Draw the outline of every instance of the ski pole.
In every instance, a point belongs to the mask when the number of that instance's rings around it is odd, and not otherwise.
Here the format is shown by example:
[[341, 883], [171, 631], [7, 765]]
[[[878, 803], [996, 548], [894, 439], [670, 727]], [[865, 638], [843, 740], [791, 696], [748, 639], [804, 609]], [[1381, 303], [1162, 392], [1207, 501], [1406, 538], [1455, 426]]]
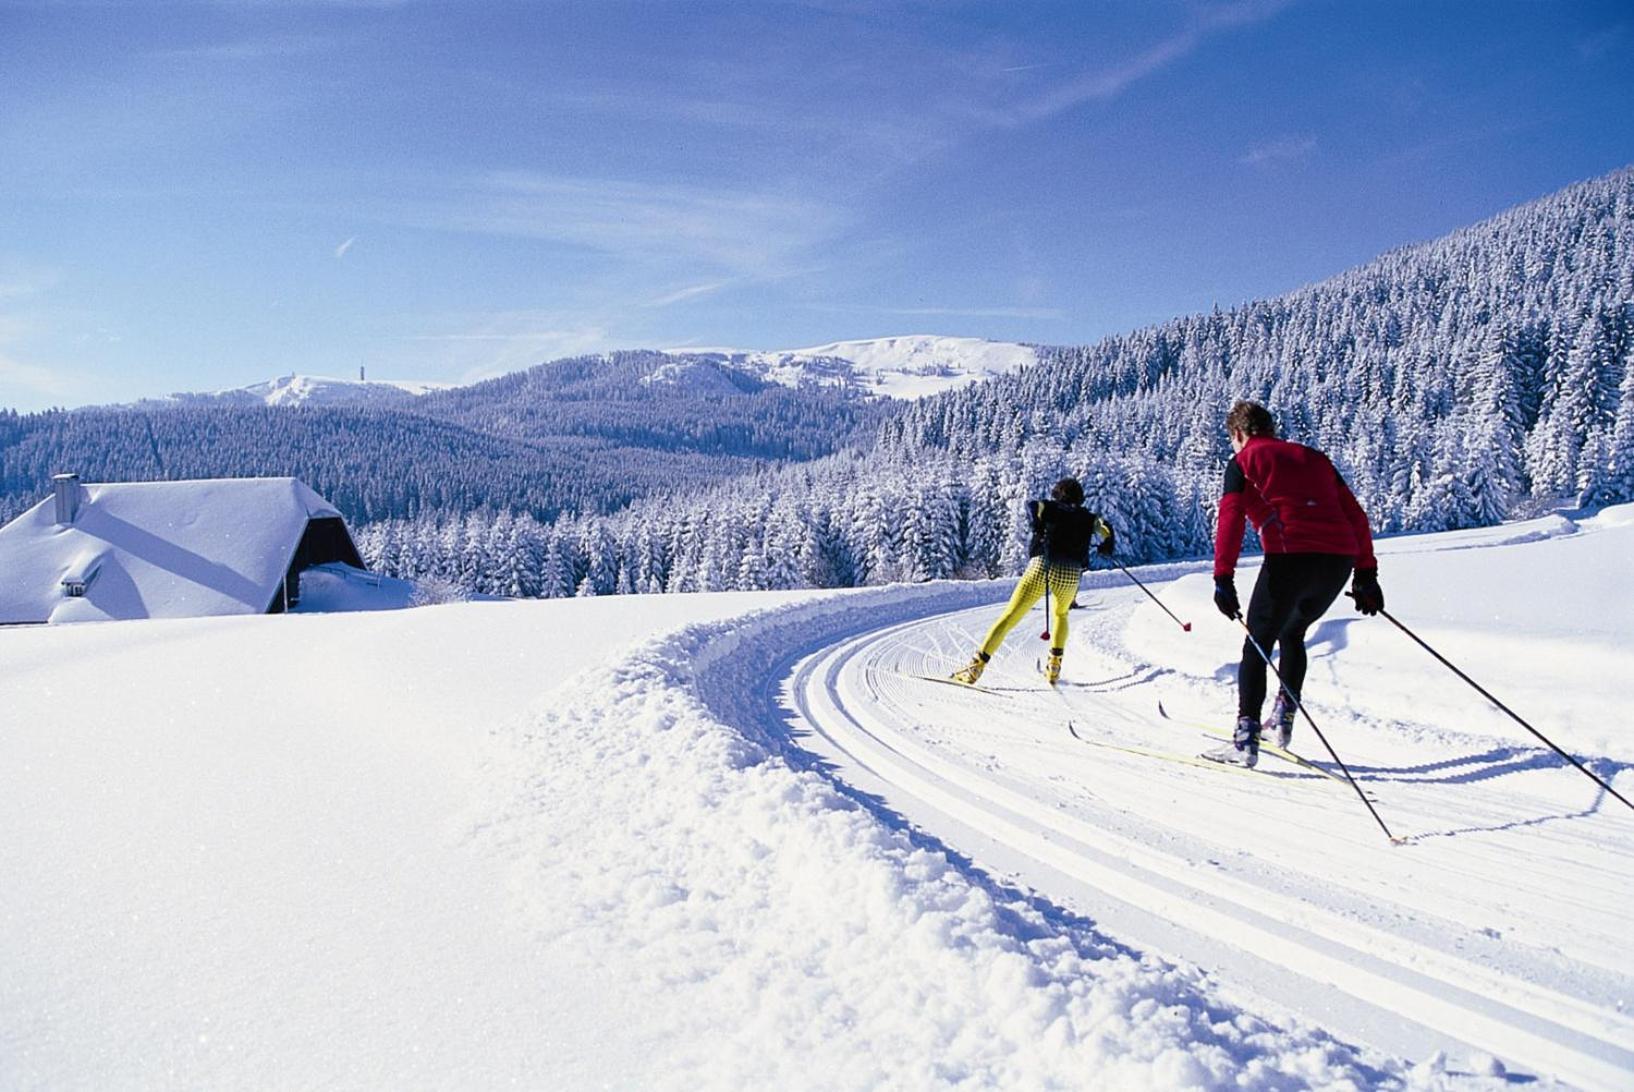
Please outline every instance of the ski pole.
[[1267, 665], [1275, 674], [1283, 693], [1293, 702], [1341, 770], [1357, 794], [1392, 844], [1403, 844], [1404, 840], [1393, 835], [1361, 789], [1348, 769], [1300, 701], [1287, 686], [1281, 672], [1249, 628], [1240, 610], [1233, 616], [1244, 629], [1249, 641]]
[[1039, 639], [1048, 641], [1051, 635], [1050, 590], [1050, 585], [1047, 568], [1044, 572], [1045, 585], [1044, 592], [1045, 620], [1045, 628]]
[[1381, 608], [1379, 613], [1489, 701], [1618, 800], [1634, 810], [1634, 805], [1577, 759], [1553, 742], [1447, 659], [1391, 614]]
[[1145, 585], [1124, 566], [1109, 555], [1104, 555], [1138, 586], [1186, 632], [1191, 632], [1191, 623], [1182, 621]]

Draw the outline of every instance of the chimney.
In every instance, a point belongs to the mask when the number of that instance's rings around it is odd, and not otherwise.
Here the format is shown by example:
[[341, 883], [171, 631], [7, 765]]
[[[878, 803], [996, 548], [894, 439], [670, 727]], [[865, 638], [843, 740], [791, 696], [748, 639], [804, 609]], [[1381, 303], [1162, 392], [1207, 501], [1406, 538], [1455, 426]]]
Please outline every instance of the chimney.
[[67, 526], [73, 523], [78, 511], [80, 495], [79, 479], [76, 473], [66, 473], [53, 476], [55, 504], [55, 521], [60, 526]]

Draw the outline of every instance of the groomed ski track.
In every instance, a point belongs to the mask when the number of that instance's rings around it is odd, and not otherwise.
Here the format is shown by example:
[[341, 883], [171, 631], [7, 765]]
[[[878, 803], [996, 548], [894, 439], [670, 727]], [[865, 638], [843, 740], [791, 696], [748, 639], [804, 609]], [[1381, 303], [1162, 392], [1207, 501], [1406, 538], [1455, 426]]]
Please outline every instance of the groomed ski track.
[[[1266, 755], [1255, 772], [1200, 766], [1117, 749], [1121, 745], [1184, 756], [1212, 745], [1230, 689], [1132, 659], [1117, 637], [1142, 595], [1115, 574], [1088, 575], [1062, 686], [1052, 692], [1036, 674], [1038, 612], [1018, 627], [982, 681], [998, 693], [961, 690], [912, 677], [948, 671], [966, 658], [1010, 585], [951, 585], [868, 593], [739, 623], [696, 663], [698, 691], [717, 716], [826, 775], [888, 822], [909, 826], [992, 878], [1031, 889], [1065, 916], [1082, 915], [1119, 940], [1214, 972], [1226, 992], [1263, 1015], [1294, 1014], [1339, 1036], [1409, 1058], [1494, 1055], [1509, 1069], [1589, 1088], [1629, 1087], [1634, 1078], [1634, 1018], [1619, 1010], [1630, 985], [1623, 939], [1631, 883], [1624, 872], [1634, 824], [1591, 783], [1527, 747], [1433, 747], [1346, 724], [1330, 709], [1326, 726], [1403, 845], [1391, 846], [1348, 786]], [[1142, 574], [1154, 590], [1192, 567], [1175, 566]], [[1322, 761], [1314, 740], [1296, 735], [1295, 750]], [[1234, 638], [1208, 635], [1229, 651]]]

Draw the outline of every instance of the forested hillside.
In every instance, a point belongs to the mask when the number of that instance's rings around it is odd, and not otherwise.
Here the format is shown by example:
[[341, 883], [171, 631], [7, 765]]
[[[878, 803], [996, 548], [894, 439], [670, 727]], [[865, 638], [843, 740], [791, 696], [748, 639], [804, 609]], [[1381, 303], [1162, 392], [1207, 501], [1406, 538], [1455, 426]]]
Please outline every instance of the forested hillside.
[[1401, 249], [1348, 273], [1283, 297], [1174, 321], [1088, 346], [1043, 351], [1041, 363], [1018, 374], [894, 409], [873, 449], [735, 481], [686, 498], [644, 502], [608, 519], [572, 518], [553, 524], [487, 516], [385, 523], [365, 534], [364, 551], [401, 576], [438, 576], [468, 588], [525, 595], [858, 584], [1011, 571], [1023, 554], [1022, 502], [1064, 472], [1083, 477], [1090, 500], [1122, 530], [1122, 557], [1145, 561], [1206, 552], [1227, 444], [1220, 423], [1231, 401], [1246, 396], [1269, 404], [1287, 437], [1321, 446], [1333, 456], [1382, 532], [1466, 528], [1553, 503], [1604, 503], [1634, 497], [1634, 172], [1626, 169], [1513, 210], [1435, 242]]
[[[654, 491], [665, 495], [736, 476], [764, 463], [808, 459], [834, 452], [861, 435], [871, 436], [883, 407], [853, 392], [815, 386], [794, 391], [725, 368], [719, 382], [704, 385], [646, 381], [652, 372], [677, 365], [675, 356], [648, 352], [564, 359], [473, 386], [399, 400], [393, 406], [241, 406], [219, 400], [29, 414], [0, 413], [0, 517], [8, 518], [46, 493], [52, 473], [74, 471], [87, 481], [134, 481], [196, 477], [293, 475], [304, 479], [359, 524], [387, 518], [458, 515], [483, 507], [551, 520], [563, 513], [610, 513]], [[698, 360], [698, 368], [720, 369], [717, 362]]]
[[530, 441], [556, 437], [590, 437], [636, 448], [782, 460], [804, 460], [828, 454], [878, 419], [884, 408], [852, 391], [813, 384], [796, 390], [763, 380], [707, 356], [691, 357], [647, 351], [610, 353], [559, 360], [474, 385], [424, 395], [415, 405], [415, 412], [489, 434]]

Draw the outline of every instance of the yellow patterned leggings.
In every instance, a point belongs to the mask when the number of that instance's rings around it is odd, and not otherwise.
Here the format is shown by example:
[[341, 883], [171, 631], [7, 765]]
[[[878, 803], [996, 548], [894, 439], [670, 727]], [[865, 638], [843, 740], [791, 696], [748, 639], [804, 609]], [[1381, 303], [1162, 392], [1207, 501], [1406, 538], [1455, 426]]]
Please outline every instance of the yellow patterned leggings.
[[981, 652], [989, 657], [995, 653], [1005, 638], [1044, 594], [1047, 586], [1050, 596], [1050, 629], [1052, 649], [1064, 649], [1068, 630], [1068, 610], [1078, 590], [1082, 569], [1068, 565], [1047, 565], [1042, 558], [1034, 557], [1027, 565], [1003, 615], [995, 621], [981, 647]]

